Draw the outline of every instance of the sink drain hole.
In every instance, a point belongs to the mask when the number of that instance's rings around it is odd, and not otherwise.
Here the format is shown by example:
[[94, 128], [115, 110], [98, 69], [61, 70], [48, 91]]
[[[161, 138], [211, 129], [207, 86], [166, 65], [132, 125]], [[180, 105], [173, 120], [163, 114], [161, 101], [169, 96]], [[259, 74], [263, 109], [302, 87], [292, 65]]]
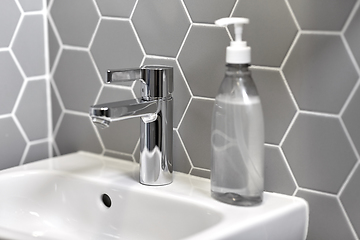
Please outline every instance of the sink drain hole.
[[106, 194], [102, 194], [101, 198], [103, 203], [106, 207], [110, 208], [112, 204], [111, 198]]

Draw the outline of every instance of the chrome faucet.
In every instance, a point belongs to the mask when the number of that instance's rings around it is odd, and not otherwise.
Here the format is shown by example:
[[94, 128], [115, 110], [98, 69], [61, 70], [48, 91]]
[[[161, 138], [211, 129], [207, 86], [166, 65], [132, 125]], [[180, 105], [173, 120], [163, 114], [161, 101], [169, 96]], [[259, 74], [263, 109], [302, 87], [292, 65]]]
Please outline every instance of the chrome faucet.
[[147, 185], [164, 185], [172, 182], [173, 163], [172, 158], [173, 124], [173, 100], [172, 96], [173, 88], [173, 68], [168, 66], [155, 66], [150, 65], [144, 66], [139, 69], [115, 70], [108, 70], [107, 75], [107, 83], [118, 83], [137, 80], [141, 82], [141, 89], [142, 97], [138, 99], [129, 100], [95, 105], [90, 107], [89, 113], [93, 123], [103, 128], [109, 127], [110, 122], [137, 117], [141, 118], [140, 130], [141, 134], [140, 139], [140, 183]]

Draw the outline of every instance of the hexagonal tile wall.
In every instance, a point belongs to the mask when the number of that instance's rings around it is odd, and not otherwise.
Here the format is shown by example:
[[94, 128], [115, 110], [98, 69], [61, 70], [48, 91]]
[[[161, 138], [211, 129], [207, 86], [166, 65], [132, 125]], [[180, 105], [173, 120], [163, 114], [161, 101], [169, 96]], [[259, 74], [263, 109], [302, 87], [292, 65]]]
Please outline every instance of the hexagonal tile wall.
[[120, 1], [116, 0], [96, 0], [96, 2], [100, 11], [102, 16], [119, 17], [126, 18], [130, 17], [130, 16], [133, 11], [134, 6], [136, 2], [136, 0], [124, 0]]
[[357, 62], [358, 66], [360, 66], [360, 49], [358, 46], [358, 44], [360, 40], [360, 8], [358, 7], [356, 12], [352, 20], [346, 30], [344, 35], [355, 58]]
[[339, 113], [359, 77], [341, 38], [339, 35], [326, 35], [302, 34], [290, 54], [288, 60], [285, 64], [283, 70], [284, 74], [298, 104], [300, 109], [312, 111], [316, 111], [336, 114]]
[[360, 118], [360, 88], [359, 85], [355, 93], [350, 100], [343, 113], [342, 118], [346, 127], [347, 130], [356, 148], [358, 153], [360, 153], [360, 130], [359, 126]]
[[354, 173], [349, 180], [349, 181], [340, 196], [341, 203], [343, 204], [345, 210], [349, 217], [351, 222], [354, 227], [357, 234], [360, 235], [360, 212], [358, 207], [360, 203], [360, 188], [359, 184], [360, 180], [360, 170], [359, 165], [358, 165]]
[[[215, 20], [225, 17], [229, 17], [236, 1], [237, 0], [210, 0], [212, 1], [206, 0], [184, 0], [184, 2], [188, 10], [192, 20], [195, 23], [208, 23], [213, 24]], [[217, 6], [215, 7], [204, 7], [205, 5], [210, 6]]]
[[336, 31], [341, 31], [348, 17], [356, 2], [356, 0], [319, 0], [315, 1], [309, 0], [288, 0], [289, 3], [302, 30], [313, 30]]
[[194, 96], [210, 97], [214, 98], [216, 95], [221, 82], [224, 76], [225, 68], [224, 64], [225, 60], [225, 48], [229, 45], [230, 39], [228, 34], [225, 28], [212, 26], [211, 27], [199, 26], [192, 26], [178, 57], [179, 63], [183, 71], [187, 81]]
[[132, 17], [132, 21], [144, 47], [146, 54], [151, 55], [159, 55], [171, 57], [175, 57], [177, 55], [186, 33], [190, 26], [190, 22], [183, 6], [181, 0], [175, 0], [171, 1], [165, 0], [139, 0], [136, 6]]
[[84, 116], [72, 114], [65, 113], [61, 122], [60, 126], [55, 134], [55, 139], [56, 145], [61, 155], [78, 151], [79, 149], [90, 152], [101, 154], [104, 151], [99, 140], [95, 132], [94, 127], [88, 116]]
[[19, 0], [19, 2], [22, 8], [25, 12], [32, 11], [39, 11], [43, 9], [43, 0], [34, 0], [30, 1], [24, 0]]
[[307, 239], [311, 240], [324, 239], [344, 239], [355, 240], [356, 238], [353, 234], [349, 225], [348, 225], [346, 217], [343, 212], [338, 199], [333, 195], [325, 195], [317, 192], [313, 192], [305, 190], [301, 190], [295, 195], [303, 198], [308, 202], [310, 210], [309, 225]]
[[21, 159], [26, 146], [26, 142], [14, 121], [11, 117], [8, 117], [0, 119], [0, 136], [6, 136], [0, 138], [0, 169], [3, 169], [13, 167], [19, 165]]
[[252, 49], [252, 64], [265, 66], [278, 67], [281, 65], [294, 39], [297, 32], [297, 28], [288, 8], [285, 1], [273, 0], [269, 0], [265, 1], [261, 0], [242, 0], [237, 2], [237, 5], [232, 15], [234, 17], [245, 17], [250, 19], [250, 24], [245, 27], [243, 37], [248, 43], [248, 44]]
[[76, 1], [68, 0], [62, 0], [60, 1], [53, 1], [52, 6], [51, 4], [50, 14], [55, 24], [61, 38], [63, 44], [84, 47], [88, 47], [92, 36], [98, 23], [99, 19], [99, 15], [96, 7], [94, 1], [80, 0]]
[[[282, 148], [296, 179], [299, 186], [301, 187], [337, 194], [357, 160], [356, 156], [342, 127], [338, 118], [326, 117], [319, 115], [304, 114], [300, 113], [294, 123], [283, 143]], [[336, 171], [336, 175], [332, 174]]]
[[211, 169], [211, 146], [210, 142], [211, 136], [211, 121], [209, 121], [212, 117], [212, 111], [214, 103], [214, 100], [210, 100], [196, 99], [193, 98], [190, 103], [190, 105], [186, 112], [182, 122], [181, 123], [178, 130], [181, 138], [183, 139], [185, 147], [188, 153], [193, 164], [193, 166], [207, 169]]
[[[264, 173], [265, 171], [265, 181], [264, 179], [265, 185], [265, 191], [282, 193], [290, 195], [294, 193], [297, 188], [297, 185], [290, 169], [285, 158], [284, 158], [280, 148], [273, 146], [265, 146], [264, 156], [265, 168]], [[275, 172], [278, 174], [269, 174]]]
[[26, 15], [23, 19], [20, 26], [19, 30], [15, 38], [12, 48], [19, 62], [27, 77], [32, 77], [38, 75], [42, 75], [46, 73], [45, 66], [45, 59], [44, 36], [44, 20], [42, 15], [36, 15]]
[[[93, 42], [90, 49], [98, 70], [104, 82], [106, 82], [106, 73], [108, 69], [114, 69], [135, 68], [140, 66], [144, 55], [136, 37], [135, 33], [129, 21], [102, 19], [97, 31]], [[128, 86], [132, 84], [123, 84]]]
[[35, 80], [27, 83], [25, 89], [15, 113], [16, 116], [21, 124], [27, 136], [30, 141], [42, 139], [48, 137], [48, 116], [47, 109], [46, 80]]
[[18, 68], [15, 64], [13, 59], [10, 53], [6, 51], [0, 53], [0, 80], [1, 78], [0, 85], [0, 114], [12, 113], [11, 112], [14, 106], [23, 83], [23, 79], [20, 73]]
[[57, 88], [58, 89], [62, 100], [66, 109], [84, 112], [88, 113], [89, 107], [90, 105], [94, 104], [101, 85], [101, 82], [97, 74], [92, 60], [91, 60], [89, 52], [85, 51], [65, 50], [62, 53], [56, 70], [53, 77]]
[[190, 100], [191, 96], [191, 94], [187, 85], [186, 81], [183, 77], [176, 61], [172, 59], [150, 58], [146, 58], [144, 62], [144, 65], [150, 65], [152, 64], [157, 65], [161, 64], [162, 65], [172, 66], [173, 68], [174, 74], [173, 78], [174, 82], [174, 91], [172, 95], [174, 100], [173, 99], [174, 109], [177, 111], [174, 111], [173, 116], [173, 127], [177, 128], [178, 125]]
[[253, 78], [254, 80], [260, 96], [264, 115], [265, 133], [265, 142], [273, 144], [279, 144], [282, 139], [284, 134], [293, 118], [297, 110], [295, 105], [285, 84], [285, 82], [280, 73], [280, 71], [276, 70], [262, 69], [255, 68], [251, 69]]
[[15, 1], [13, 0], [2, 0], [4, 1], [0, 1], [0, 33], [1, 31], [0, 40], [0, 48], [3, 47], [8, 47], [13, 36], [14, 32], [19, 20], [21, 13]]

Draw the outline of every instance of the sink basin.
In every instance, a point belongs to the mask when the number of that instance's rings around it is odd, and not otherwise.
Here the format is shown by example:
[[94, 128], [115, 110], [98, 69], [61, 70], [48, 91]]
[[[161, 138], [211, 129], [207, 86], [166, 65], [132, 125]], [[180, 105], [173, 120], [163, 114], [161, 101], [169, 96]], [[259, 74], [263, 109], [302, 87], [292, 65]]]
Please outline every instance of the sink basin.
[[210, 180], [174, 172], [174, 182], [166, 186], [145, 186], [138, 183], [138, 164], [84, 152], [70, 154], [0, 171], [0, 239], [17, 239], [21, 240], [34, 239], [105, 239], [144, 239], [148, 240], [157, 239], [185, 239], [189, 240], [234, 239], [273, 239], [280, 240], [305, 239], [308, 225], [308, 205], [303, 199], [274, 193], [264, 193], [264, 200], [261, 205], [253, 207], [237, 207], [218, 202], [210, 197]]

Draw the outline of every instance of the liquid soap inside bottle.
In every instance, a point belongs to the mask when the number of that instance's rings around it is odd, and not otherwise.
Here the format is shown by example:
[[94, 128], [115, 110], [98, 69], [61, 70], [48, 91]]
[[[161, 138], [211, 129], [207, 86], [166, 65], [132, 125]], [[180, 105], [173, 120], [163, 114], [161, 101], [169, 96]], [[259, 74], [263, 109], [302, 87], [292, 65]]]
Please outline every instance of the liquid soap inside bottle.
[[264, 188], [264, 164], [263, 160], [264, 138], [264, 126], [261, 102], [247, 64], [227, 64], [227, 69], [225, 77], [220, 87], [219, 92], [215, 100], [213, 116], [211, 142], [212, 150], [211, 189], [213, 198], [229, 204], [246, 206], [259, 204], [262, 200], [262, 195]]

